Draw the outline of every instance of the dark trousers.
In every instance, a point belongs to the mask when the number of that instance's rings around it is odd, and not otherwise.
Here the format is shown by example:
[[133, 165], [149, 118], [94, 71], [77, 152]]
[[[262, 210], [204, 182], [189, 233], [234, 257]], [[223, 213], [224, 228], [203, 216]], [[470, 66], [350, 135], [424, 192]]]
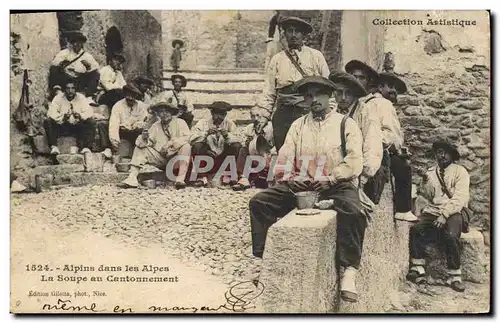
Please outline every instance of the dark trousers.
[[275, 146], [277, 151], [282, 147], [285, 141], [286, 136], [293, 122], [302, 116], [308, 113], [310, 109], [294, 105], [287, 105], [278, 103], [272, 118], [273, 133]]
[[[363, 245], [364, 236], [367, 222], [360, 203], [358, 189], [353, 185], [349, 183], [339, 183], [331, 188], [320, 193], [319, 200], [330, 199], [334, 199], [337, 212], [337, 241], [336, 258], [339, 265], [344, 267], [351, 266], [359, 269]], [[284, 216], [294, 209], [297, 205], [295, 195], [289, 190], [298, 191], [290, 184], [281, 183], [271, 188], [269, 188], [255, 195], [249, 202], [251, 217], [252, 247], [254, 256], [261, 258], [265, 248], [265, 243], [268, 230], [278, 219]]]
[[[209, 170], [202, 174], [211, 174], [216, 173], [219, 168], [226, 157], [232, 156], [236, 159], [242, 146], [240, 142], [234, 142], [236, 143], [226, 144], [222, 153], [218, 156], [214, 158], [214, 166]], [[199, 156], [201, 155], [208, 156], [210, 149], [208, 145], [205, 142], [193, 143], [191, 150], [193, 156]], [[205, 162], [201, 162], [199, 167], [204, 167], [207, 165], [203, 163]]]
[[368, 179], [363, 188], [364, 192], [370, 199], [374, 204], [378, 205], [380, 201], [382, 193], [384, 189], [385, 185], [389, 180], [390, 174], [389, 167], [390, 169], [390, 156], [388, 152], [384, 150], [383, 156], [380, 168], [377, 171], [372, 177]]
[[57, 139], [64, 135], [75, 136], [77, 140], [77, 144], [80, 149], [87, 148], [91, 148], [95, 138], [96, 124], [95, 120], [90, 118], [73, 125], [68, 123], [58, 124], [52, 119], [49, 118], [44, 121], [44, 126], [46, 133], [49, 146], [57, 146]]
[[123, 90], [119, 89], [112, 89], [114, 90], [107, 91], [103, 93], [99, 100], [98, 104], [103, 104], [109, 107], [111, 112], [111, 110], [116, 103], [117, 102], [124, 98], [124, 95]]
[[391, 171], [394, 176], [395, 190], [394, 196], [395, 202], [395, 206], [396, 212], [406, 212], [411, 211], [412, 207], [412, 199], [411, 195], [412, 189], [412, 171], [410, 166], [408, 162], [403, 158], [397, 155], [391, 155]]
[[76, 81], [77, 91], [83, 93], [88, 97], [93, 96], [97, 92], [100, 76], [99, 72], [97, 70], [86, 73], [79, 76], [75, 78], [66, 74], [59, 66], [51, 66], [49, 73], [49, 87], [51, 92], [54, 86], [58, 85], [64, 90], [67, 82], [71, 80]]
[[[112, 149], [114, 153], [118, 152], [117, 147], [113, 147], [109, 138], [109, 125], [107, 121], [102, 123], [102, 121], [97, 123], [97, 128], [99, 133], [100, 141], [100, 145], [102, 150], [108, 148]], [[142, 134], [142, 130], [132, 130], [134, 131], [124, 129], [120, 129], [119, 132], [120, 139], [124, 139], [128, 141], [135, 147], [135, 142], [138, 136]]]
[[178, 118], [184, 120], [187, 124], [190, 129], [191, 129], [194, 117], [194, 115], [190, 112], [184, 112], [178, 116]]
[[[261, 186], [266, 186], [262, 188], [267, 188], [267, 178], [269, 170], [269, 165], [266, 165], [261, 171], [257, 172], [249, 173], [247, 179], [255, 184], [260, 184], [256, 187], [261, 188]], [[246, 159], [250, 156], [248, 147], [242, 147], [239, 151], [239, 153], [236, 161], [238, 178], [241, 178], [244, 173], [245, 169]], [[258, 167], [258, 162], [256, 161], [252, 161], [252, 167]], [[271, 163], [268, 160], [267, 163]]]
[[430, 243], [435, 243], [444, 248], [446, 254], [448, 269], [455, 270], [460, 268], [460, 255], [461, 253], [460, 238], [462, 230], [462, 215], [458, 213], [449, 216], [444, 227], [439, 229], [433, 225], [433, 221], [437, 218], [423, 215], [420, 222], [419, 222], [410, 229], [410, 249], [411, 257], [417, 259], [424, 259], [425, 246]]

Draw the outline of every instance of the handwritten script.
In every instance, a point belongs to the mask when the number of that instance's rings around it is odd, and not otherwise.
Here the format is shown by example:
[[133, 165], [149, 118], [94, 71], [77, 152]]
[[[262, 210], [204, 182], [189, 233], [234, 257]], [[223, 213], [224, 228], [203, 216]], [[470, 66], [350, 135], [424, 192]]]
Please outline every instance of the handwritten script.
[[[152, 305], [148, 307], [146, 312], [160, 313], [169, 312], [185, 312], [189, 313], [229, 311], [234, 312], [245, 312], [246, 310], [255, 308], [255, 305], [251, 303], [260, 296], [264, 290], [264, 286], [262, 283], [253, 281], [244, 281], [231, 286], [229, 290], [224, 293], [226, 302], [217, 307], [203, 306], [174, 306]], [[116, 304], [111, 311], [104, 308], [99, 308], [98, 304], [94, 302], [90, 304], [82, 305], [75, 305], [69, 300], [58, 299], [57, 304], [45, 304], [41, 307], [43, 311], [59, 311], [90, 313], [101, 313], [105, 312], [120, 313], [135, 313], [134, 309], [130, 308], [123, 308]]]

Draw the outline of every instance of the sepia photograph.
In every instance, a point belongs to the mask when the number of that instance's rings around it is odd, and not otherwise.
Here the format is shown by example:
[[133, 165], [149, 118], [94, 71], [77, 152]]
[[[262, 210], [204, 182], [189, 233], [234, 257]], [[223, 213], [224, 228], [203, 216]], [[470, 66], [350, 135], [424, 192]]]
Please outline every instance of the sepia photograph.
[[492, 312], [490, 239], [491, 223], [491, 12], [483, 10], [288, 10], [118, 10], [10, 11], [10, 122], [10, 314], [187, 314], [487, 314]]

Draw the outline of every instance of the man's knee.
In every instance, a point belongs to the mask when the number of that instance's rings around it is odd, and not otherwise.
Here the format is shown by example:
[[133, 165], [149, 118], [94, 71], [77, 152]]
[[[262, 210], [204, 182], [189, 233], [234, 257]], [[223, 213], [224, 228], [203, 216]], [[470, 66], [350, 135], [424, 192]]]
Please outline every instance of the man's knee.
[[251, 198], [249, 202], [249, 207], [252, 215], [254, 215], [260, 208], [260, 207], [262, 204], [263, 193], [258, 193]]
[[462, 218], [461, 214], [457, 213], [452, 215], [448, 218], [444, 232], [446, 238], [450, 238], [457, 239], [460, 237], [462, 229]]

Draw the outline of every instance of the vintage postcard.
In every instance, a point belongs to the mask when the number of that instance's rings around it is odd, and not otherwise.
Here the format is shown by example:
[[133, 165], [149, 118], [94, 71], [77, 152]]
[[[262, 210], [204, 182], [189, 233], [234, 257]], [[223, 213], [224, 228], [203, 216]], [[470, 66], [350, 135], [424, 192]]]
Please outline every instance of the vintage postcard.
[[490, 15], [489, 11], [221, 10], [95, 10], [91, 11], [10, 12], [10, 232], [10, 313], [122, 314], [383, 313], [490, 313], [490, 150], [491, 101]]

